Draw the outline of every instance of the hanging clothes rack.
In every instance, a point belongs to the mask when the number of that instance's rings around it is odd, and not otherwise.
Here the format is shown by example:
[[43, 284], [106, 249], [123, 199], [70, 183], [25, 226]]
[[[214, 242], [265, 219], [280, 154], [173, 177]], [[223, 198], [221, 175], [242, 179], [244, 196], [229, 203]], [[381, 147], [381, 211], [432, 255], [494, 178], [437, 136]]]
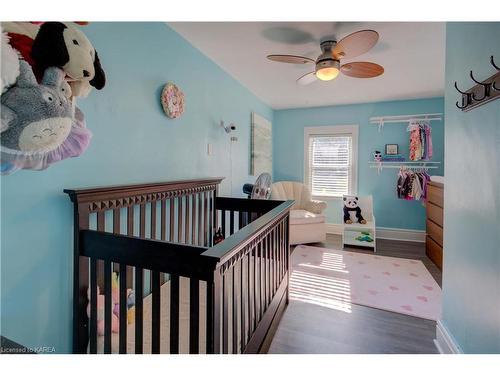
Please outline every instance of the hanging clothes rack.
[[374, 161], [369, 161], [369, 168], [376, 168], [379, 176], [383, 168], [398, 169], [402, 169], [400, 168], [406, 169], [419, 170], [438, 169], [441, 162], [423, 161], [394, 162]]
[[368, 123], [378, 125], [378, 130], [380, 132], [385, 123], [408, 123], [414, 120], [438, 121], [442, 121], [443, 113], [431, 113], [426, 114], [422, 114], [407, 115], [391, 116], [385, 116], [371, 117]]

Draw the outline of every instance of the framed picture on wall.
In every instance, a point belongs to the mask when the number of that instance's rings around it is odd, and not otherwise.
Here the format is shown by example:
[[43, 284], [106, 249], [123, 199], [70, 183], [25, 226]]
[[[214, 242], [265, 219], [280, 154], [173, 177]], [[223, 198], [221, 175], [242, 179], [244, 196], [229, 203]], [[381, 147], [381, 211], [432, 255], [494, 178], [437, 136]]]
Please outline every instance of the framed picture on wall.
[[272, 123], [256, 113], [252, 113], [251, 142], [251, 162], [250, 175], [257, 176], [262, 173], [266, 172], [272, 175]]
[[385, 147], [385, 154], [388, 155], [395, 155], [399, 154], [398, 145], [399, 144], [386, 144]]

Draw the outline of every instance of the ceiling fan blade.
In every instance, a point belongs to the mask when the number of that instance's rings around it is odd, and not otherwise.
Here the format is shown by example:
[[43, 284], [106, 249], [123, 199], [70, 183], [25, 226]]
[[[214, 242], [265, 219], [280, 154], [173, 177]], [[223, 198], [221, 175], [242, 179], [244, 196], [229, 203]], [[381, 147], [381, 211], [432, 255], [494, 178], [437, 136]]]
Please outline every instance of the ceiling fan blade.
[[358, 56], [369, 51], [377, 42], [379, 38], [379, 34], [373, 30], [361, 30], [348, 35], [339, 41], [336, 45], [332, 51], [333, 56], [337, 59], [346, 58], [353, 58]]
[[300, 85], [307, 85], [317, 80], [317, 78], [315, 72], [315, 71], [311, 72], [310, 72], [298, 78], [296, 82]]
[[314, 60], [307, 57], [294, 55], [279, 55], [275, 54], [273, 55], [269, 55], [266, 57], [270, 60], [278, 62], [297, 64], [315, 63], [315, 61]]
[[341, 66], [340, 70], [344, 74], [351, 77], [360, 78], [370, 78], [378, 76], [384, 73], [384, 68], [377, 64], [369, 62], [353, 62], [351, 63], [347, 63]]

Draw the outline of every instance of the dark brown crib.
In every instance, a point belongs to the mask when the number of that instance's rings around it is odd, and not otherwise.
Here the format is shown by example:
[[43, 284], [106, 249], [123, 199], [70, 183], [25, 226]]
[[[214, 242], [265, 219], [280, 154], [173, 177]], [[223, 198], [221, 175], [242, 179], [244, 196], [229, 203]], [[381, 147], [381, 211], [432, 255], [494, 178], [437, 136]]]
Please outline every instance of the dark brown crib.
[[[203, 179], [76, 190], [66, 189], [74, 205], [74, 260], [73, 349], [75, 353], [232, 353], [265, 353], [288, 301], [289, 261], [289, 211], [293, 201], [256, 200], [219, 197], [217, 191], [222, 178]], [[119, 333], [112, 333], [112, 273], [117, 272], [119, 280]], [[104, 298], [104, 335], [98, 335], [98, 314], [97, 299], [98, 287]], [[131, 324], [127, 320], [127, 287], [135, 290], [135, 318]], [[213, 246], [214, 230], [221, 227], [226, 239]], [[91, 301], [88, 313], [89, 296]]]

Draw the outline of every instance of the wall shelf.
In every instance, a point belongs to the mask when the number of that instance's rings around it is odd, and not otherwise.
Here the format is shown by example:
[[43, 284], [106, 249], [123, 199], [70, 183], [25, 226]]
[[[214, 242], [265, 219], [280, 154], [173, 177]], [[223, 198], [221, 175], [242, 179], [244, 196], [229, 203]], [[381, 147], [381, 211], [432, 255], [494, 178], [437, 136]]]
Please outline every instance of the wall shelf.
[[368, 123], [373, 124], [378, 126], [379, 132], [385, 124], [390, 123], [408, 123], [414, 120], [437, 121], [442, 121], [443, 113], [431, 113], [427, 114], [422, 114], [407, 115], [391, 116], [385, 116], [371, 117]]
[[369, 161], [368, 163], [370, 168], [375, 168], [378, 170], [378, 174], [380, 174], [381, 170], [385, 168], [396, 169], [404, 168], [414, 170], [419, 170], [438, 169], [441, 162], [429, 161], [422, 160], [420, 161], [396, 161], [392, 162], [386, 161]]

